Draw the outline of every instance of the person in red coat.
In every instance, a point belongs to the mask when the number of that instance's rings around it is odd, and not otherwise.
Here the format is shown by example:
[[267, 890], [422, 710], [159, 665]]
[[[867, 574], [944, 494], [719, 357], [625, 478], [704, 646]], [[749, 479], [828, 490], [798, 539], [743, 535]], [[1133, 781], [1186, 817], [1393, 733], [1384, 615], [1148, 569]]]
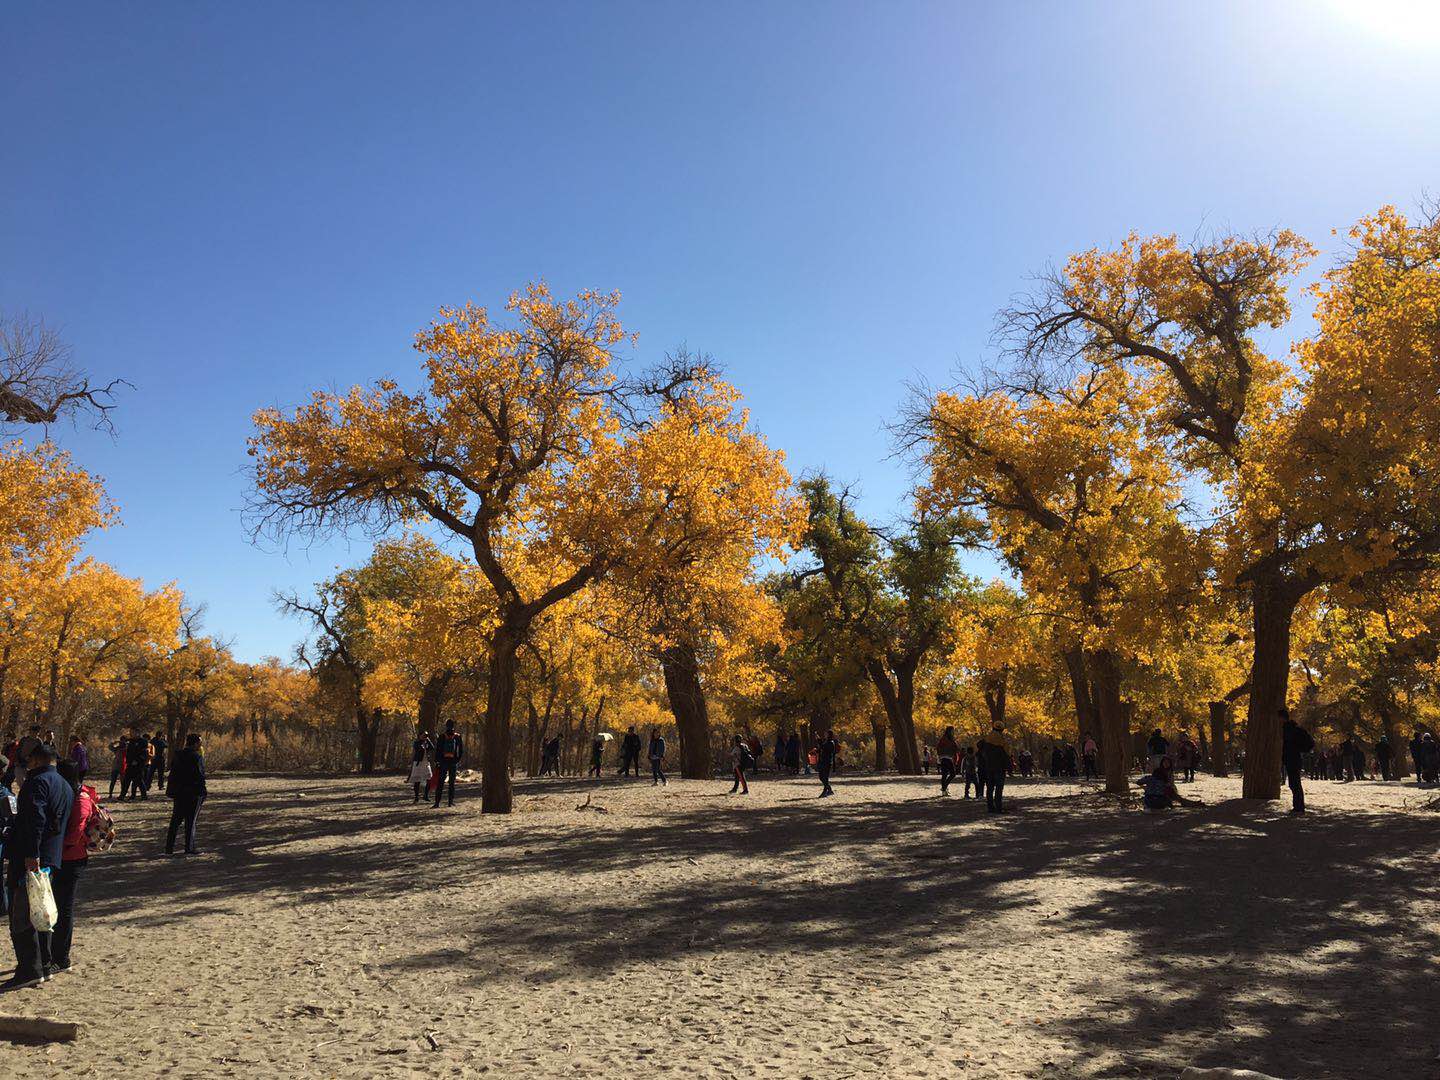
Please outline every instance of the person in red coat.
[[74, 922], [74, 908], [80, 876], [88, 864], [88, 829], [96, 811], [99, 793], [92, 787], [84, 784], [75, 761], [60, 763], [57, 769], [61, 777], [69, 783], [75, 795], [63, 843], [61, 866], [52, 873], [52, 884], [58, 915], [51, 942], [51, 972], [62, 972], [70, 969]]

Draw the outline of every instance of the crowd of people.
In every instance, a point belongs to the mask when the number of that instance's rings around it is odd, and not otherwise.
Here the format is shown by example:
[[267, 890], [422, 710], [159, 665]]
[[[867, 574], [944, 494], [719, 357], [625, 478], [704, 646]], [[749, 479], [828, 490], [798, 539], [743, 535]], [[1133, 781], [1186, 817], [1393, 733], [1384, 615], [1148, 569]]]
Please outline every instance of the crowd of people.
[[[90, 759], [83, 734], [73, 735], [67, 755], [62, 760], [52, 733], [33, 728], [25, 737], [8, 739], [0, 755], [0, 863], [4, 867], [0, 911], [6, 918], [17, 965], [12, 976], [0, 986], [0, 992], [24, 989], [71, 970], [76, 906], [81, 881], [93, 850], [107, 850], [116, 837], [113, 819], [103, 807], [97, 789], [86, 783]], [[166, 783], [166, 792], [174, 802], [164, 851], [173, 856], [177, 835], [183, 826], [185, 854], [196, 854], [195, 825], [207, 791], [200, 735], [189, 734], [165, 781], [165, 740], [158, 731], [154, 739], [134, 732], [111, 745], [120, 773], [136, 797], [145, 798], [152, 783]], [[54, 915], [31, 912], [31, 879], [42, 879], [53, 900]]]

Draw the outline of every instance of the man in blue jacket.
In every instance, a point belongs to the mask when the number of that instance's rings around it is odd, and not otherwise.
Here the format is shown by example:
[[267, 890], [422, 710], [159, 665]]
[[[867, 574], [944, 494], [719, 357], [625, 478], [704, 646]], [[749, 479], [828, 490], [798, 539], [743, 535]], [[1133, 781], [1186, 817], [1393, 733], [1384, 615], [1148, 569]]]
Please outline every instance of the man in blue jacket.
[[38, 932], [32, 924], [25, 878], [26, 871], [53, 871], [61, 866], [63, 842], [73, 802], [73, 790], [56, 771], [57, 752], [52, 745], [42, 744], [31, 751], [27, 764], [26, 780], [19, 794], [17, 815], [6, 844], [6, 866], [5, 883], [10, 900], [9, 923], [17, 964], [15, 974], [0, 987], [0, 992], [16, 990], [42, 982], [49, 977], [51, 934]]

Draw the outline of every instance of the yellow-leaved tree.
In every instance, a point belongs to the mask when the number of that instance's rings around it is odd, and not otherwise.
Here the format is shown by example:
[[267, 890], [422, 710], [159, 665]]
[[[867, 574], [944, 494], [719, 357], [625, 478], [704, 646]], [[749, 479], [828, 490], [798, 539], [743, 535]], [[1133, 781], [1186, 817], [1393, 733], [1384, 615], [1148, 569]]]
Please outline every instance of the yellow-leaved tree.
[[364, 527], [381, 532], [416, 519], [430, 519], [462, 540], [489, 586], [495, 622], [485, 646], [484, 811], [509, 812], [513, 800], [508, 769], [519, 651], [543, 612], [625, 567], [637, 573], [691, 542], [686, 529], [707, 527], [714, 501], [743, 500], [741, 492], [715, 487], [708, 459], [730, 441], [726, 431], [713, 439], [669, 418], [674, 412], [711, 403], [722, 412], [734, 409], [734, 399], [704, 365], [672, 364], [642, 377], [623, 375], [615, 350], [628, 338], [615, 314], [618, 295], [584, 292], [570, 300], [556, 300], [542, 283], [510, 297], [505, 326], [475, 305], [446, 310], [416, 341], [423, 360], [423, 386], [412, 393], [390, 379], [343, 393], [320, 393], [292, 413], [262, 409], [249, 448], [255, 463], [255, 510], [259, 525], [280, 533]]

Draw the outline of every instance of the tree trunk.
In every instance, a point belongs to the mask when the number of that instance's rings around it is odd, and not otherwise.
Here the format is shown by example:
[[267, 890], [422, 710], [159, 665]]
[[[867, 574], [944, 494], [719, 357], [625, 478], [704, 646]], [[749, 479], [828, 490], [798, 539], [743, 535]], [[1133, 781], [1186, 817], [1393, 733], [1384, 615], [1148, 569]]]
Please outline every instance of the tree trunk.
[[1070, 680], [1074, 699], [1077, 725], [1077, 746], [1083, 746], [1087, 735], [1092, 735], [1099, 727], [1099, 716], [1083, 650], [1078, 645], [1067, 650], [1062, 654]]
[[1217, 777], [1228, 777], [1229, 749], [1226, 736], [1231, 705], [1226, 701], [1211, 701], [1209, 705], [1210, 727], [1210, 757], [1212, 774]]
[[362, 774], [370, 774], [374, 772], [378, 736], [383, 712], [378, 708], [367, 710], [362, 704], [356, 707], [356, 721], [357, 727], [360, 770]]
[[[883, 664], [877, 658], [865, 661], [866, 670], [876, 690], [890, 724], [894, 745], [897, 771], [905, 775], [917, 775], [921, 771], [913, 724], [913, 667], [900, 667], [895, 672], [896, 678], [894, 684]], [[819, 737], [821, 733], [816, 731], [814, 736]]]
[[711, 734], [707, 705], [700, 678], [698, 662], [693, 647], [677, 643], [661, 651], [660, 660], [670, 706], [676, 721], [680, 744], [682, 777], [688, 779], [713, 779]]
[[[1394, 724], [1394, 716], [1391, 708], [1387, 705], [1381, 705], [1378, 710], [1382, 733], [1391, 749], [1389, 767], [1392, 780], [1405, 777], [1409, 772], [1407, 764], [1408, 757], [1406, 742], [1402, 739], [1397, 739], [1398, 732]], [[1379, 770], [1379, 763], [1377, 758], [1375, 769]]]
[[887, 770], [886, 755], [887, 731], [885, 714], [871, 709], [869, 716], [875, 743], [874, 754], [875, 763], [874, 768], [877, 773], [883, 773]]
[[1120, 688], [1121, 682], [1118, 661], [1111, 651], [1102, 649], [1088, 652], [1086, 666], [1093, 676], [1094, 704], [1097, 712], [1101, 734], [1100, 745], [1106, 780], [1106, 791], [1115, 794], [1128, 793], [1129, 734], [1126, 713], [1121, 701]]
[[441, 732], [441, 713], [448, 688], [453, 676], [453, 671], [444, 670], [427, 678], [422, 685], [418, 706], [418, 730], [436, 736]]
[[1281, 720], [1278, 713], [1287, 703], [1292, 620], [1295, 607], [1301, 595], [1298, 589], [1279, 578], [1264, 576], [1256, 579], [1252, 585], [1254, 648], [1246, 735], [1242, 793], [1245, 798], [1272, 800], [1279, 798], [1281, 787]]
[[516, 685], [517, 654], [524, 630], [502, 622], [491, 637], [482, 758], [482, 813], [508, 813], [512, 812], [513, 794], [509, 771], [511, 733], [510, 724]]

